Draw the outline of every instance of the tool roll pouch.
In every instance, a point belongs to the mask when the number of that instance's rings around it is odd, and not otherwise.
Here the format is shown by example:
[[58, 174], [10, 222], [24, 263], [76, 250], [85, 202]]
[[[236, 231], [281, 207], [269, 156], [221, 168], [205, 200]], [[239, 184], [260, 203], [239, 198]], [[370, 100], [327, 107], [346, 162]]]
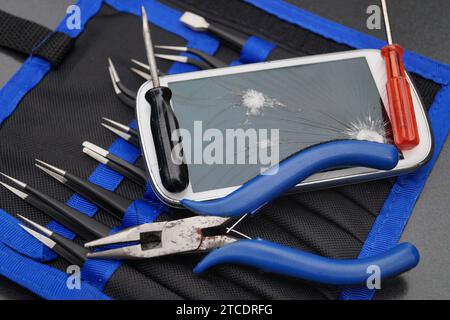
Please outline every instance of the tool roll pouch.
[[[140, 160], [140, 151], [130, 144], [113, 136], [99, 125], [101, 118], [105, 117], [135, 126], [134, 115], [115, 95], [109, 77], [106, 58], [110, 57], [115, 61], [122, 81], [136, 91], [143, 81], [128, 70], [131, 58], [146, 61], [139, 17], [141, 2], [112, 0], [80, 1], [83, 31], [68, 30], [64, 21], [57, 30], [77, 39], [74, 47], [59, 66], [50, 70], [50, 63], [33, 54], [0, 93], [1, 113], [0, 147], [1, 171], [25, 182], [116, 229], [161, 219], [174, 219], [187, 216], [188, 212], [169, 210], [157, 201], [151, 189], [143, 190], [113, 171], [83, 155], [81, 145], [83, 141], [90, 141], [133, 163]], [[0, 194], [0, 273], [44, 298], [101, 299], [307, 299], [370, 298], [374, 293], [363, 289], [344, 289], [318, 285], [233, 265], [221, 266], [197, 277], [191, 271], [203, 255], [179, 255], [132, 262], [88, 260], [81, 269], [81, 286], [75, 290], [68, 289], [67, 262], [43, 246], [22, 230], [14, 216], [21, 214], [67, 237], [83, 243], [75, 235], [16, 197], [2, 190]], [[233, 65], [266, 60], [325, 53], [367, 47], [381, 47], [381, 42], [315, 16], [283, 1], [193, 0], [149, 1], [144, 1], [152, 23], [152, 35], [156, 44], [187, 45], [218, 56]], [[417, 173], [396, 179], [389, 179], [321, 191], [289, 195], [270, 204], [254, 217], [243, 221], [238, 230], [247, 234], [336, 259], [351, 259], [375, 253], [394, 245], [398, 240], [426, 177], [431, 169], [431, 165]], [[116, 220], [87, 201], [33, 168], [34, 158], [46, 161], [131, 199], [137, 199], [127, 211], [122, 222]], [[426, 107], [430, 108], [434, 129], [444, 127], [441, 121], [444, 103], [450, 100], [447, 85], [450, 78], [448, 68], [409, 53], [406, 60]], [[251, 35], [240, 55], [220, 46], [218, 40], [206, 34], [192, 31], [182, 25], [178, 20], [183, 10], [190, 10], [238, 31]], [[170, 73], [190, 71], [196, 69], [188, 65], [158, 61], [160, 69]], [[437, 153], [446, 137], [448, 129], [435, 131]]]

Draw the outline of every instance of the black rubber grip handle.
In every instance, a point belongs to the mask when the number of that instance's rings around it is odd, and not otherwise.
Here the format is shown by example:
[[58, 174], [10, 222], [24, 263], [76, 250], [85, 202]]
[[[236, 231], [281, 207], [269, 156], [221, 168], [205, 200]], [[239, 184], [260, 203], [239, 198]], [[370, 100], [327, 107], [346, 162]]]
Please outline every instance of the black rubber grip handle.
[[[182, 157], [181, 137], [179, 133], [179, 124], [170, 104], [172, 93], [170, 89], [166, 87], [151, 88], [146, 94], [145, 97], [151, 107], [151, 127], [159, 168], [161, 180], [165, 188], [170, 192], [177, 193], [183, 191], [187, 186], [189, 181], [187, 165]], [[172, 152], [178, 144], [178, 152]]]

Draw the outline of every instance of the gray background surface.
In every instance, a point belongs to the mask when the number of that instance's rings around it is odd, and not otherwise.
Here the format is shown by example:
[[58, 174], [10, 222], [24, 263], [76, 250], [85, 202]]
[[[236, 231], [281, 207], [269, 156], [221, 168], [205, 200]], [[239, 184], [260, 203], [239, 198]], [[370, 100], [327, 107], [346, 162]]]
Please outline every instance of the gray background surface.
[[[398, 279], [394, 280], [375, 297], [379, 299], [450, 299], [450, 278], [447, 274], [450, 266], [450, 249], [448, 233], [450, 229], [450, 212], [449, 205], [450, 193], [449, 182], [450, 144], [448, 140], [421, 195], [401, 241], [413, 242], [421, 252], [421, 263], [417, 268]], [[394, 39], [405, 47], [416, 52], [450, 65], [450, 0], [389, 0]], [[300, 7], [334, 21], [380, 38], [385, 39], [384, 30], [368, 30], [366, 26], [366, 10], [369, 5], [380, 3], [376, 0], [288, 0]], [[75, 2], [74, 0], [0, 0], [1, 9], [54, 28], [64, 16], [67, 6]], [[0, 88], [20, 66], [23, 58], [0, 48]], [[33, 295], [4, 278], [0, 278], [0, 299], [19, 299], [32, 298]]]

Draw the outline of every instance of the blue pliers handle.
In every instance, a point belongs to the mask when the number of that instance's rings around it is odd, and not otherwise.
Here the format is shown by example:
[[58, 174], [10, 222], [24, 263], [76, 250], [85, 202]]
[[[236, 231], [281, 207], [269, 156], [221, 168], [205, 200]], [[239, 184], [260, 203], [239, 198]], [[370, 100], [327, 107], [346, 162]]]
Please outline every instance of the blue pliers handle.
[[[221, 199], [202, 202], [183, 200], [181, 204], [200, 215], [225, 216], [233, 217], [256, 212], [267, 203], [284, 193], [311, 175], [321, 171], [338, 167], [353, 167], [357, 166], [388, 170], [392, 169], [398, 164], [399, 158], [397, 149], [392, 145], [358, 141], [335, 141], [316, 146], [308, 149], [289, 158], [267, 172], [246, 183], [234, 192]], [[412, 244], [406, 243], [400, 245], [379, 255], [364, 259], [350, 260], [338, 260], [322, 257], [278, 244], [263, 240], [241, 240], [213, 251], [204, 258], [193, 271], [199, 273], [215, 265], [226, 263], [235, 263], [255, 267], [270, 272], [330, 285], [359, 285], [365, 283], [370, 275], [370, 266], [378, 267], [380, 272], [380, 278], [384, 278], [398, 275], [415, 267], [419, 261], [419, 252]]]
[[265, 271], [328, 285], [344, 286], [361, 285], [366, 283], [369, 276], [378, 272], [381, 279], [396, 276], [413, 268], [418, 264], [420, 257], [417, 248], [409, 243], [403, 243], [382, 254], [362, 259], [350, 260], [338, 260], [326, 258], [271, 242], [263, 240], [241, 240], [215, 250], [208, 254], [194, 269], [194, 273], [200, 273], [213, 266], [226, 263], [234, 263], [258, 268]]
[[383, 170], [393, 169], [398, 163], [399, 159], [398, 150], [392, 145], [363, 141], [354, 141], [348, 140], [330, 142], [315, 146], [305, 150], [283, 161], [279, 165], [272, 168], [246, 183], [230, 194], [220, 199], [199, 202], [186, 199], [181, 200], [181, 204], [188, 209], [200, 215], [222, 216], [233, 217], [241, 216], [247, 213], [255, 213], [265, 205], [312, 175], [318, 172], [339, 167], [368, 167]]

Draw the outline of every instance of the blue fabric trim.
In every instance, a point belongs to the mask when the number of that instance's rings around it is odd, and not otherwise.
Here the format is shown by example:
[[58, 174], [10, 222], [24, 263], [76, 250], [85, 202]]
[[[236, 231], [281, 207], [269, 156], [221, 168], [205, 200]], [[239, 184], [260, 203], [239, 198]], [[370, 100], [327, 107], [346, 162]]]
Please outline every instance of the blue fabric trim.
[[[399, 177], [384, 205], [361, 251], [359, 258], [370, 256], [394, 247], [399, 240], [416, 202], [425, 184], [427, 178], [443, 146], [448, 135], [450, 123], [450, 110], [447, 106], [450, 102], [450, 66], [439, 63], [411, 52], [405, 52], [405, 65], [408, 70], [416, 73], [445, 87], [440, 91], [429, 113], [430, 121], [435, 135], [435, 150], [432, 160], [424, 167], [414, 173]], [[245, 0], [245, 1], [286, 21], [304, 28], [340, 43], [361, 49], [366, 48], [374, 48], [379, 49], [384, 46], [385, 42], [314, 15], [295, 6], [280, 0], [276, 1], [270, 0]], [[342, 291], [340, 299], [352, 300], [357, 299], [371, 299], [375, 292], [364, 288], [349, 288]]]
[[52, 267], [42, 264], [24, 256], [1, 243], [0, 244], [0, 274], [4, 276], [46, 299], [77, 300], [110, 300], [109, 297], [88, 283], [82, 281], [80, 289], [69, 290], [66, 284], [68, 275]]
[[42, 245], [33, 237], [20, 227], [21, 222], [6, 212], [0, 209], [0, 242], [18, 252], [31, 258], [41, 261], [48, 261], [55, 258], [56, 254], [45, 246]]
[[236, 66], [248, 63], [253, 63], [262, 62], [266, 60], [269, 55], [276, 46], [276, 45], [255, 36], [250, 36], [247, 40], [241, 52], [240, 59], [233, 61], [228, 65], [232, 66]]
[[26, 94], [37, 85], [49, 70], [51, 67], [50, 63], [38, 57], [29, 57], [22, 66], [0, 91], [0, 126], [14, 111], [19, 103]]
[[147, 223], [150, 223], [154, 221], [166, 207], [160, 203], [153, 203], [151, 204], [148, 202], [140, 200], [135, 200], [130, 206], [125, 213], [122, 223], [121, 229], [129, 228], [129, 227]]
[[151, 185], [151, 183], [147, 183], [145, 190], [144, 197], [144, 199], [151, 201], [159, 202], [160, 201], [156, 194], [155, 193]]
[[270, 52], [277, 46], [269, 42], [259, 38], [255, 36], [250, 36], [247, 40], [242, 50], [240, 59], [242, 63], [250, 63], [261, 62], [266, 60], [270, 53]]

